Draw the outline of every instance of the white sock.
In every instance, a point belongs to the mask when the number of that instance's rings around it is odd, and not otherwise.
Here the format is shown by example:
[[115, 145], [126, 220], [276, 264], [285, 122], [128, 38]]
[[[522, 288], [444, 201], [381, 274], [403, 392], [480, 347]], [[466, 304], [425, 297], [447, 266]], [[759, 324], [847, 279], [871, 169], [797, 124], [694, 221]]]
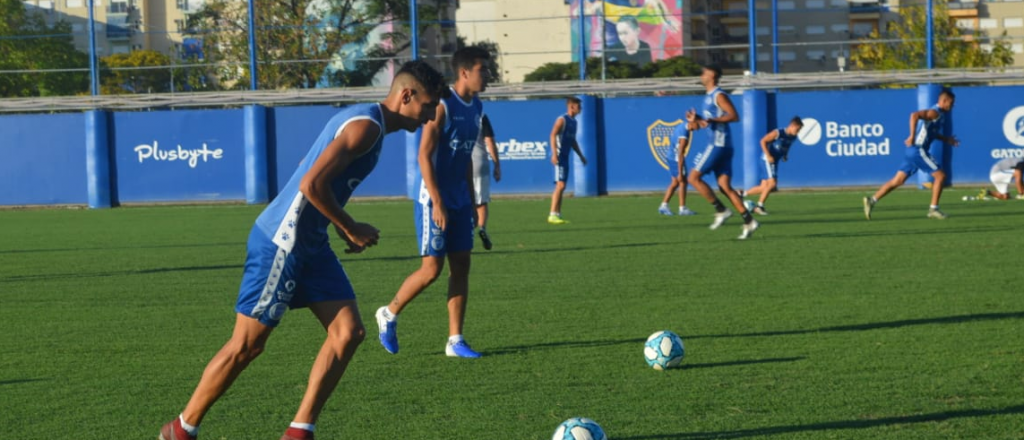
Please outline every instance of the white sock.
[[382, 314], [384, 316], [386, 320], [390, 321], [394, 321], [397, 317], [397, 315], [391, 312], [389, 308], [390, 307], [384, 307]]
[[457, 335], [454, 335], [449, 337], [448, 342], [450, 344], [456, 344], [460, 342], [463, 342], [464, 340], [463, 336], [461, 334]]
[[939, 206], [937, 205], [930, 205], [930, 209], [933, 210], [938, 210], [939, 208]]
[[560, 213], [552, 211], [549, 215], [552, 216], [560, 216]]
[[179, 419], [181, 426], [189, 435], [193, 436], [197, 436], [199, 428], [200, 427], [189, 424], [184, 420], [183, 415], [179, 415]]
[[756, 206], [763, 208], [765, 204], [758, 202], [757, 201]]
[[668, 204], [663, 202], [662, 204], [661, 202], [660, 208], [667, 208], [668, 206]]
[[302, 429], [310, 432], [314, 432], [315, 428], [315, 424], [302, 423], [296, 422], [291, 422], [289, 427], [293, 428]]

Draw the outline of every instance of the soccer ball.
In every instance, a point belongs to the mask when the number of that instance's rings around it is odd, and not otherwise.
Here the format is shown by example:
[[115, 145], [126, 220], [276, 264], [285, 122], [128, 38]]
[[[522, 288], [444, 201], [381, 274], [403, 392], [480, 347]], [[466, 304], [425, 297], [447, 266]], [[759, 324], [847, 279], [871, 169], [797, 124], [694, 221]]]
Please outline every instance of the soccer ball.
[[648, 365], [657, 370], [663, 370], [677, 366], [681, 363], [685, 353], [683, 342], [677, 334], [667, 330], [654, 333], [647, 339], [644, 349], [644, 355]]
[[566, 420], [560, 424], [553, 435], [552, 440], [606, 440], [606, 437], [601, 427], [591, 419], [577, 417]]

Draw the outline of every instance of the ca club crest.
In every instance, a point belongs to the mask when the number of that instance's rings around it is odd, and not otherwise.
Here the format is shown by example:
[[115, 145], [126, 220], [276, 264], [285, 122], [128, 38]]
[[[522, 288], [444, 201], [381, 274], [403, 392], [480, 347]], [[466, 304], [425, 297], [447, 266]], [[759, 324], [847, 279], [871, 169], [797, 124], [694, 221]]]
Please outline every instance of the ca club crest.
[[675, 149], [675, 141], [672, 136], [675, 130], [679, 125], [684, 123], [683, 119], [669, 122], [658, 119], [647, 128], [647, 138], [650, 149], [654, 157], [661, 167], [668, 170], [670, 161]]

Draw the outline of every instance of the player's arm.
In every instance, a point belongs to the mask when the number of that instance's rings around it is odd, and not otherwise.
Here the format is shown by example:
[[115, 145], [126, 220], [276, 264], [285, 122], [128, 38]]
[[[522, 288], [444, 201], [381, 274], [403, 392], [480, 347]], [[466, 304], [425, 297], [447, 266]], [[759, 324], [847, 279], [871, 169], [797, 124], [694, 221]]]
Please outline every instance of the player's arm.
[[358, 252], [367, 247], [376, 244], [379, 238], [379, 230], [369, 224], [357, 222], [344, 210], [338, 202], [330, 183], [348, 168], [354, 160], [371, 150], [381, 133], [380, 126], [368, 120], [357, 120], [351, 122], [338, 136], [334, 138], [302, 178], [299, 189], [313, 206], [332, 222], [339, 234], [349, 245], [349, 252]]
[[926, 109], [913, 112], [910, 114], [909, 135], [905, 142], [906, 146], [912, 146], [914, 143], [914, 138], [916, 133], [918, 122], [923, 119], [928, 121], [933, 120], [939, 117], [938, 112], [933, 109]]
[[1015, 185], [1020, 196], [1024, 196], [1024, 168], [1016, 168], [1013, 173]]
[[583, 154], [581, 149], [579, 146], [578, 142], [574, 139], [573, 140], [573, 148], [576, 153], [584, 166], [587, 164], [587, 161]]
[[558, 117], [555, 122], [552, 130], [550, 134], [550, 141], [552, 157], [551, 160], [552, 164], [558, 165], [558, 152], [556, 151], [557, 141], [558, 136], [562, 129], [564, 125], [564, 121], [562, 117]]
[[719, 117], [708, 119], [708, 122], [723, 123], [739, 122], [739, 117], [731, 100], [725, 93], [719, 93], [716, 98], [716, 102], [725, 114]]
[[501, 174], [500, 161], [497, 149], [495, 140], [493, 136], [488, 136], [484, 138], [484, 142], [488, 152], [494, 165], [493, 175], [495, 180], [500, 182], [501, 178]]
[[770, 163], [774, 163], [775, 158], [771, 155], [770, 150], [768, 145], [773, 142], [777, 139], [779, 135], [778, 130], [772, 130], [761, 138], [760, 145], [766, 159]]
[[677, 164], [677, 177], [681, 179], [683, 178], [683, 171], [685, 167], [684, 161], [688, 151], [689, 137], [680, 137], [677, 141], [677, 156], [676, 160]]
[[432, 204], [432, 219], [439, 228], [444, 230], [446, 226], [447, 214], [444, 208], [443, 200], [437, 185], [436, 172], [433, 159], [438, 147], [438, 142], [441, 136], [441, 128], [446, 120], [446, 107], [442, 105], [437, 107], [437, 113], [435, 118], [424, 125], [419, 151], [418, 160], [422, 178]]

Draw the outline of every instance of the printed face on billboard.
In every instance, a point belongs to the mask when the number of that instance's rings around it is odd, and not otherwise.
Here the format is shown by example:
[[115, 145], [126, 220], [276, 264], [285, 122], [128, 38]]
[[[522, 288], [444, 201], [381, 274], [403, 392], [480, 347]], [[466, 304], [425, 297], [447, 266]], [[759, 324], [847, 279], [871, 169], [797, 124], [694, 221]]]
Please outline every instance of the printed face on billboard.
[[604, 55], [608, 61], [630, 62], [642, 67], [650, 62], [683, 55], [683, 31], [681, 18], [682, 0], [573, 0], [570, 7], [572, 26], [573, 61], [578, 61], [580, 42], [580, 4], [583, 6], [583, 39], [588, 57], [600, 57]]

